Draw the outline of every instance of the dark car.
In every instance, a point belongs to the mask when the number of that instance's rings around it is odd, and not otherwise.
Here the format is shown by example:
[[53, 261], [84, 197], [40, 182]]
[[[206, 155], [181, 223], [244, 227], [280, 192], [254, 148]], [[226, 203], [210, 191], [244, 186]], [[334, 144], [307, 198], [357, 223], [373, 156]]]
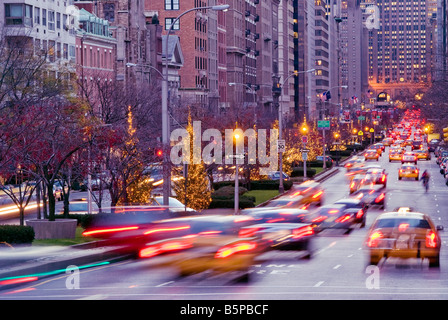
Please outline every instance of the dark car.
[[307, 221], [310, 212], [307, 210], [298, 209], [294, 208], [265, 208], [254, 208], [243, 210], [242, 213], [243, 215], [247, 215], [253, 218], [258, 223], [273, 223], [278, 222], [301, 223]]
[[[182, 211], [172, 211], [170, 208], [162, 206], [126, 206], [122, 207], [104, 208], [102, 213], [94, 215], [92, 221], [82, 235], [86, 237], [92, 237], [107, 240], [107, 243], [114, 245], [119, 245], [128, 250], [134, 251], [139, 249], [142, 243], [148, 241], [148, 230], [152, 230], [153, 226], [157, 221], [174, 218], [181, 217], [186, 214]], [[162, 233], [150, 233], [151, 236], [158, 237]]]
[[366, 216], [368, 208], [368, 206], [363, 200], [354, 198], [343, 198], [333, 203], [336, 204], [345, 204], [348, 208], [344, 211], [348, 212], [349, 208], [350, 210], [354, 215], [354, 223], [360, 223], [360, 227], [364, 227], [366, 222]]
[[422, 149], [423, 147], [423, 141], [421, 140], [414, 140], [412, 143], [412, 147], [411, 145], [412, 150]]
[[438, 146], [440, 142], [440, 140], [436, 139], [432, 139], [428, 144], [428, 148], [429, 152], [434, 152], [435, 150]]
[[256, 237], [262, 242], [264, 247], [269, 250], [282, 250], [305, 251], [307, 252], [306, 258], [311, 258], [313, 248], [312, 241], [315, 236], [315, 231], [312, 224], [308, 223], [273, 222], [275, 223], [261, 223], [242, 228], [240, 232], [240, 236], [245, 238], [248, 237]]
[[381, 185], [372, 185], [368, 186], [364, 186], [360, 188], [349, 196], [362, 201], [366, 203], [369, 207], [374, 206], [378, 206], [382, 209], [386, 208], [385, 207], [386, 191]]
[[[344, 216], [344, 211], [349, 208], [347, 204], [329, 204], [321, 207], [311, 212], [309, 216], [309, 221], [315, 228], [316, 232], [320, 232], [325, 229], [338, 227], [338, 226], [346, 228], [345, 227], [347, 221], [343, 218], [341, 220], [337, 220], [343, 216]], [[344, 222], [344, 224], [337, 225], [338, 222]]]

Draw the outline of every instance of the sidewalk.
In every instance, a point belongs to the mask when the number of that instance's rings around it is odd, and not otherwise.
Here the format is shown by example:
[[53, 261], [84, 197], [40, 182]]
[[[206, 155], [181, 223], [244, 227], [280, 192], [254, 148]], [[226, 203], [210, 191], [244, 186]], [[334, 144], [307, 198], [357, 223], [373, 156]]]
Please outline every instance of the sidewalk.
[[119, 246], [108, 246], [100, 241], [96, 242], [66, 247], [59, 247], [55, 246], [47, 247], [26, 247], [10, 248], [4, 246], [0, 247], [0, 292], [6, 289], [10, 289], [17, 285], [21, 284], [30, 280], [34, 281], [52, 275], [66, 273], [67, 268], [74, 266], [81, 269], [94, 266], [100, 264], [106, 264], [130, 258], [134, 255], [123, 252], [123, 248]]

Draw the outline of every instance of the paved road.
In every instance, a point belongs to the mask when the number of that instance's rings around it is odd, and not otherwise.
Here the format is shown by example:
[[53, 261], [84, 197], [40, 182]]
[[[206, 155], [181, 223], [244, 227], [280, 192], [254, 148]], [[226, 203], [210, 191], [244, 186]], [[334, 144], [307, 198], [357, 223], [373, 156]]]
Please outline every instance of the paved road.
[[[272, 252], [265, 254], [259, 262], [251, 267], [251, 281], [247, 283], [235, 282], [231, 276], [219, 276], [211, 277], [201, 274], [179, 279], [175, 270], [168, 267], [161, 267], [156, 264], [162, 260], [130, 260], [79, 271], [79, 288], [66, 289], [75, 286], [70, 277], [64, 274], [25, 285], [10, 291], [0, 293], [0, 299], [89, 299], [136, 300], [140, 299], [175, 300], [183, 299], [194, 300], [267, 300], [342, 299], [346, 300], [367, 299], [378, 300], [401, 299], [426, 299], [431, 300], [448, 298], [448, 250], [447, 246], [448, 230], [441, 233], [443, 243], [440, 269], [429, 269], [427, 263], [419, 260], [398, 260], [390, 259], [384, 264], [374, 268], [367, 266], [365, 253], [362, 246], [368, 228], [377, 215], [384, 211], [373, 207], [368, 211], [367, 228], [355, 230], [348, 235], [332, 232], [321, 233], [316, 239], [314, 256], [311, 260], [301, 259], [299, 254], [292, 252]], [[428, 213], [436, 223], [448, 227], [447, 215], [448, 209], [448, 191], [434, 161], [419, 161], [420, 170], [429, 169], [432, 175], [432, 179], [429, 192], [425, 193], [419, 181], [404, 180], [399, 181], [396, 176], [400, 163], [389, 163], [386, 153], [379, 162], [389, 173], [387, 189], [386, 211], [401, 206], [413, 206], [415, 210]], [[325, 203], [329, 203], [348, 195], [348, 184], [342, 168], [340, 172], [323, 183], [326, 190]]]

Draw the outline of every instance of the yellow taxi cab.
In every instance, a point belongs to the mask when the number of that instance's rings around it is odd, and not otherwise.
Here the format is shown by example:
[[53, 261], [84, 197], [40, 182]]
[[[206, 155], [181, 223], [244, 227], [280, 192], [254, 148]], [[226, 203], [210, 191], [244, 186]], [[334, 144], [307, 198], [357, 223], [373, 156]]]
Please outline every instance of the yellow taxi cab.
[[208, 270], [218, 274], [234, 271], [239, 271], [247, 275], [248, 269], [253, 264], [256, 257], [265, 250], [264, 244], [257, 237], [251, 236], [246, 237], [240, 236], [241, 229], [254, 224], [255, 218], [244, 215], [235, 216], [205, 215], [169, 219], [157, 221], [146, 233], [153, 235], [157, 232], [165, 235], [159, 240], [148, 237], [148, 242], [139, 250], [139, 258], [145, 259], [163, 256], [167, 259], [163, 261], [155, 261], [175, 267], [181, 276], [186, 276]]
[[402, 152], [397, 149], [391, 149], [389, 152], [389, 162], [394, 161], [401, 161], [402, 156]]
[[419, 170], [417, 166], [413, 164], [408, 164], [402, 164], [398, 172], [398, 179], [400, 180], [403, 178], [415, 178], [415, 180], [418, 180], [419, 178]]
[[442, 226], [435, 226], [429, 216], [423, 213], [415, 212], [408, 210], [400, 210], [396, 212], [388, 212], [380, 214], [376, 219], [369, 230], [365, 243], [365, 247], [368, 251], [369, 264], [376, 265], [384, 258], [386, 259], [392, 257], [406, 259], [413, 258], [429, 260], [429, 267], [440, 268], [440, 256], [441, 240], [438, 231], [443, 230]]
[[427, 150], [418, 149], [413, 151], [416, 155], [417, 156], [417, 160], [431, 160], [431, 156], [428, 150]]
[[376, 151], [378, 150], [374, 150], [368, 149], [364, 154], [365, 161], [366, 160], [373, 160], [371, 159], [378, 161], [380, 154]]

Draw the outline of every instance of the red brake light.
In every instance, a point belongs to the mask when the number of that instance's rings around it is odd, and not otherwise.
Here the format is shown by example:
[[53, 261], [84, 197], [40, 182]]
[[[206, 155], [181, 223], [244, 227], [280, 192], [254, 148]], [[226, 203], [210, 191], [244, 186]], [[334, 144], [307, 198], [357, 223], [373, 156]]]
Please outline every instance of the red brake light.
[[379, 240], [380, 240], [384, 237], [381, 231], [376, 231], [371, 234], [367, 242], [367, 246], [372, 247], [376, 247], [378, 244]]
[[145, 232], [144, 231], [144, 235], [148, 235], [153, 233], [164, 232], [174, 231], [185, 230], [190, 229], [190, 227], [188, 224], [187, 226], [183, 226], [167, 228], [158, 228], [149, 230]]
[[176, 240], [172, 240], [174, 241], [169, 241], [161, 244], [149, 246], [140, 250], [139, 253], [139, 257], [142, 258], [148, 258], [153, 257], [160, 254], [171, 251], [184, 250], [192, 247], [192, 244], [188, 241]]
[[225, 258], [239, 252], [249, 251], [255, 249], [257, 245], [256, 244], [255, 242], [241, 242], [239, 243], [238, 243], [226, 246], [219, 249], [215, 255], [215, 258]]
[[436, 233], [432, 230], [428, 230], [427, 234], [426, 235], [426, 247], [431, 248], [436, 248], [437, 246], [437, 237]]
[[340, 223], [342, 223], [350, 219], [351, 215], [347, 214], [344, 215], [335, 220], [335, 222]]
[[320, 191], [314, 195], [313, 196], [312, 198], [315, 199], [319, 197], [319, 196], [323, 194], [323, 191]]
[[323, 221], [328, 217], [326, 216], [320, 216], [312, 220], [313, 223], [318, 223]]
[[385, 198], [385, 194], [383, 193], [381, 193], [375, 200], [376, 204], [377, 203], [381, 201]]
[[267, 221], [265, 222], [267, 223], [273, 223], [280, 222], [285, 220], [285, 218], [273, 218], [275, 219], [271, 219]]
[[357, 212], [356, 217], [358, 219], [362, 217], [364, 213], [363, 209], [361, 209]]
[[305, 236], [309, 236], [314, 234], [314, 229], [310, 226], [306, 226], [296, 229], [294, 229], [292, 233], [292, 237], [295, 239], [297, 239]]
[[386, 176], [387, 175], [383, 175], [381, 181], [381, 182], [385, 182]]
[[85, 231], [81, 234], [84, 236], [91, 236], [96, 234], [107, 233], [118, 232], [136, 230], [140, 228], [137, 226], [130, 226], [128, 227], [109, 228], [101, 229], [99, 229], [87, 231]]
[[244, 228], [239, 231], [239, 237], [243, 238], [252, 237], [256, 234], [256, 232], [260, 230], [260, 228], [254, 227], [250, 228]]

